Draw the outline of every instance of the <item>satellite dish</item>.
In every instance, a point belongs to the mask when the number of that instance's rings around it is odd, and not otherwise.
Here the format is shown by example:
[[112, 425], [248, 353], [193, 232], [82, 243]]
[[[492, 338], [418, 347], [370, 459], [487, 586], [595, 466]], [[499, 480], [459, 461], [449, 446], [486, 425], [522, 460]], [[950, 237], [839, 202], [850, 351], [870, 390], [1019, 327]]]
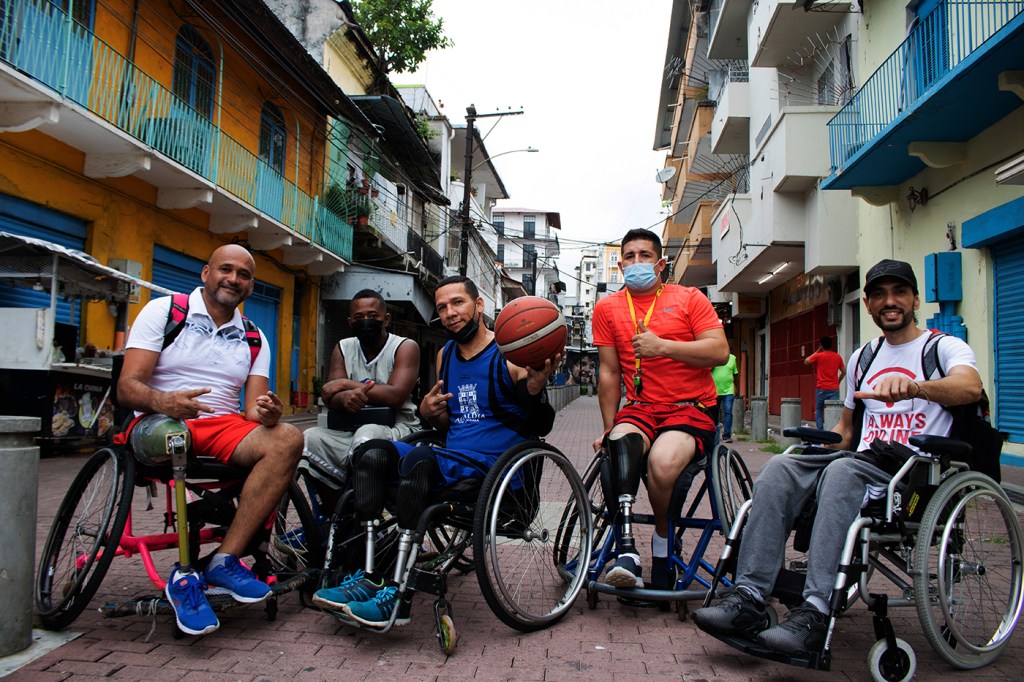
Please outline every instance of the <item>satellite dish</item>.
[[676, 167], [669, 166], [657, 171], [656, 176], [656, 181], [660, 183], [665, 183], [675, 175], [676, 171]]

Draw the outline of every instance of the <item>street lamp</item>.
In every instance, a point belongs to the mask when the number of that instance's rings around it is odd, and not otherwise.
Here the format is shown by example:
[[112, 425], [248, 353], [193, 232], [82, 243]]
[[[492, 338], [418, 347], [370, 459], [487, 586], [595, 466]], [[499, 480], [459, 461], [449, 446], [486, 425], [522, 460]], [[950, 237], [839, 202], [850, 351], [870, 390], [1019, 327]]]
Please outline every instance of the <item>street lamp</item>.
[[508, 154], [522, 152], [534, 153], [540, 151], [538, 148], [528, 147], [523, 149], [509, 150], [490, 156], [474, 166], [470, 171], [474, 171], [484, 164], [498, 157]]

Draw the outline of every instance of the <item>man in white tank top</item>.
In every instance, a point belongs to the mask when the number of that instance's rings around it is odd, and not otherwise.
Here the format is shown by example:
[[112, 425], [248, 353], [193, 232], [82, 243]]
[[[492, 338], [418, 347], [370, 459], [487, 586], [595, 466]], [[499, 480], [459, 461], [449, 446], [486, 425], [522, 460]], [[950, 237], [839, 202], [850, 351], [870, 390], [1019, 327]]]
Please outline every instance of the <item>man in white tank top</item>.
[[[315, 426], [305, 432], [305, 450], [300, 468], [335, 492], [346, 484], [348, 462], [352, 452], [359, 444], [371, 439], [400, 440], [420, 428], [411, 394], [418, 378], [420, 347], [409, 339], [387, 332], [390, 319], [384, 298], [376, 291], [365, 289], [356, 293], [351, 303], [348, 322], [356, 336], [342, 339], [333, 349], [328, 378], [322, 389], [323, 405], [351, 427], [343, 430]], [[363, 409], [375, 407], [391, 409], [387, 410]]]

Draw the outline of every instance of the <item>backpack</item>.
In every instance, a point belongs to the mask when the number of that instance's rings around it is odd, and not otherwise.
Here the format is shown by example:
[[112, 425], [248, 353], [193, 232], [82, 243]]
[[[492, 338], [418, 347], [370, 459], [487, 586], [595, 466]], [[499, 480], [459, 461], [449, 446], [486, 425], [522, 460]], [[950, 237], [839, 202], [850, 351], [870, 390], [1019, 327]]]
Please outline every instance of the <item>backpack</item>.
[[[165, 326], [162, 350], [167, 348], [174, 341], [184, 328], [189, 306], [189, 295], [179, 293], [171, 295], [171, 304]], [[258, 327], [250, 320], [243, 315], [242, 320], [246, 339], [250, 352], [250, 371], [261, 349], [262, 340]]]
[[[983, 388], [981, 399], [976, 402], [957, 406], [943, 406], [952, 416], [953, 420], [949, 437], [966, 442], [973, 447], [967, 463], [971, 469], [987, 475], [998, 483], [1001, 479], [1000, 458], [1003, 444], [1009, 435], [999, 431], [991, 425], [989, 400]], [[922, 368], [926, 380], [945, 377], [945, 372], [941, 366], [938, 355], [938, 342], [948, 334], [932, 331], [922, 350]], [[864, 378], [884, 340], [884, 335], [873, 344], [869, 342], [861, 352], [855, 372], [855, 390], [860, 390]], [[865, 407], [862, 400], [855, 400], [853, 443], [859, 443]]]

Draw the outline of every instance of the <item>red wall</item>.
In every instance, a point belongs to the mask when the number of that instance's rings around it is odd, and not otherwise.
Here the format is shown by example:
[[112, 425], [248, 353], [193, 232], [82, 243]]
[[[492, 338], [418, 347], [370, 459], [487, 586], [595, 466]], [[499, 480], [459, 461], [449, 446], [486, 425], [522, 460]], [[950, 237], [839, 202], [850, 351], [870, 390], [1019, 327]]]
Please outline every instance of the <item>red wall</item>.
[[804, 364], [804, 359], [816, 350], [820, 336], [828, 335], [832, 337], [835, 350], [836, 336], [835, 328], [827, 325], [827, 305], [822, 304], [807, 312], [770, 324], [769, 413], [780, 414], [782, 398], [801, 397], [802, 419], [813, 421], [815, 416], [815, 390], [816, 376], [812, 366]]

